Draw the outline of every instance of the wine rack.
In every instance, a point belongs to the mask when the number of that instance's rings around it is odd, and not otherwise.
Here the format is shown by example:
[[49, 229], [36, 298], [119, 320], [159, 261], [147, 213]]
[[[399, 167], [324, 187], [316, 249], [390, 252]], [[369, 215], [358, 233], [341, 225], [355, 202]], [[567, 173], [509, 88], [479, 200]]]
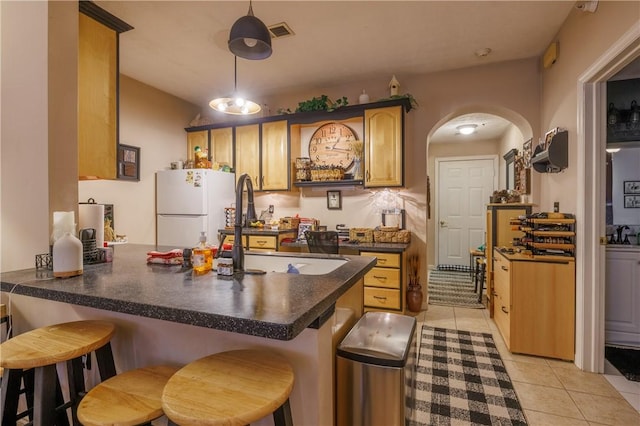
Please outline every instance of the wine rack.
[[524, 234], [519, 244], [534, 255], [549, 255], [575, 257], [575, 218], [572, 214], [560, 213], [551, 214], [541, 213], [530, 215], [521, 220], [520, 229]]

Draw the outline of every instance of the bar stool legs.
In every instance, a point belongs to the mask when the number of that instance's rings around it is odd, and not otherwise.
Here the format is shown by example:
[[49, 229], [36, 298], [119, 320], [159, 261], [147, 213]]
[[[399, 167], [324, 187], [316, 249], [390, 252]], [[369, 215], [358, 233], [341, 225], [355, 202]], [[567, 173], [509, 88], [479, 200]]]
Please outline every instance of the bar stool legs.
[[[84, 391], [84, 377], [81, 357], [95, 351], [102, 381], [115, 374], [115, 367], [109, 342], [115, 330], [115, 326], [107, 322], [86, 320], [54, 325], [36, 329], [11, 338], [0, 345], [0, 366], [4, 368], [2, 384], [2, 405], [0, 409], [3, 425], [15, 426], [18, 417], [17, 411], [20, 392], [20, 383], [23, 382], [26, 390], [27, 404], [33, 407], [30, 416], [35, 426], [68, 425], [66, 409], [71, 407], [73, 423], [78, 424], [75, 412], [80, 398]], [[70, 400], [64, 403], [55, 365], [60, 362], [67, 362], [70, 392]], [[29, 389], [33, 382], [32, 393]]]

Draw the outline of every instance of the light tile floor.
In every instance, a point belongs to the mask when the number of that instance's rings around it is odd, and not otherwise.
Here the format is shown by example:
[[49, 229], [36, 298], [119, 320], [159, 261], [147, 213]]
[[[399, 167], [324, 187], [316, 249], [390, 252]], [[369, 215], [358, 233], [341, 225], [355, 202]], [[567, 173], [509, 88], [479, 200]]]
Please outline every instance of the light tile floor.
[[640, 425], [640, 383], [628, 381], [609, 364], [604, 374], [587, 373], [578, 369], [573, 363], [539, 357], [513, 354], [508, 351], [498, 330], [486, 309], [471, 309], [433, 305], [428, 305], [428, 309], [417, 314], [415, 319], [430, 326], [491, 333], [502, 357], [528, 421], [529, 425]]

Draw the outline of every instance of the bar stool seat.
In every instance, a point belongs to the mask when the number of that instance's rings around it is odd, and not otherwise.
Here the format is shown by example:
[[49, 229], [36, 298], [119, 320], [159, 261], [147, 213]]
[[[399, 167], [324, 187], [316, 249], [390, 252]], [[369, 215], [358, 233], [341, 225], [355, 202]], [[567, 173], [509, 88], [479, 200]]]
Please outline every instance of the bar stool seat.
[[67, 362], [70, 400], [64, 408], [72, 407], [73, 418], [75, 419], [75, 409], [84, 390], [84, 377], [81, 357], [92, 352], [96, 353], [100, 374], [102, 381], [116, 374], [111, 349], [110, 340], [116, 328], [111, 322], [87, 320], [59, 324], [38, 328], [11, 338], [0, 345], [0, 367], [4, 368], [2, 384], [2, 400], [3, 424], [10, 424], [15, 421], [21, 380], [25, 378], [28, 371], [33, 369], [33, 424], [57, 424], [54, 418], [63, 419], [66, 415], [55, 414], [55, 409], [62, 396], [56, 372], [56, 363]]
[[136, 369], [119, 374], [99, 384], [89, 391], [79, 404], [78, 411], [78, 419], [84, 426], [104, 426], [108, 425], [131, 426], [144, 424], [163, 416], [161, 397], [163, 389], [166, 383], [173, 374], [178, 371], [179, 367], [161, 365]]
[[247, 425], [272, 413], [276, 425], [292, 425], [289, 397], [293, 387], [294, 379], [293, 369], [283, 356], [264, 350], [235, 350], [215, 354], [205, 357], [188, 364], [171, 377], [165, 386], [162, 398], [162, 404], [165, 414], [173, 424], [184, 425]]

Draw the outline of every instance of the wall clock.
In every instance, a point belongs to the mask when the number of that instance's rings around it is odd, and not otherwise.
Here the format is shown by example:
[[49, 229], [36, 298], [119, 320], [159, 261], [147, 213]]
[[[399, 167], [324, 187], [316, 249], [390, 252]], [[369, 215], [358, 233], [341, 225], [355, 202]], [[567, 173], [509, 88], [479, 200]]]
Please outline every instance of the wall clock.
[[344, 124], [332, 122], [320, 126], [312, 135], [309, 141], [309, 155], [311, 159], [316, 165], [327, 166], [331, 165], [341, 167], [346, 170], [352, 166], [354, 159], [354, 152], [351, 144], [358, 139], [354, 131]]

